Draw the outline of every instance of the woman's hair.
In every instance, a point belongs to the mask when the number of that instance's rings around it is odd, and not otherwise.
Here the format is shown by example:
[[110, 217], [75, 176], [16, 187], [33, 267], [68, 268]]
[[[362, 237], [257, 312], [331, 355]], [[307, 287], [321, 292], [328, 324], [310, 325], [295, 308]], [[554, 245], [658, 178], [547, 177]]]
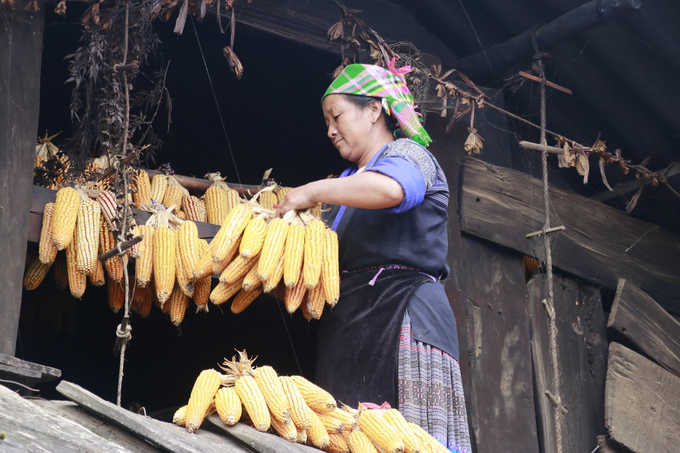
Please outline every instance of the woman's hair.
[[[378, 97], [373, 97], [360, 95], [348, 94], [342, 94], [346, 100], [359, 107], [363, 109], [368, 107], [373, 101], [377, 101], [382, 103], [382, 98]], [[397, 121], [392, 117], [381, 107], [382, 115], [389, 130], [392, 132], [399, 128]]]

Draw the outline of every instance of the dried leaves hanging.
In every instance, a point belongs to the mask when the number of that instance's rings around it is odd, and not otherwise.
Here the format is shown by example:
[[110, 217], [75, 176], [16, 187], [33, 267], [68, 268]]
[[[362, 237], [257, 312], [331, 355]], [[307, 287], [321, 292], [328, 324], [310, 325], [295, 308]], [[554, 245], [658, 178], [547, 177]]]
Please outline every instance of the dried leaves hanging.
[[241, 78], [243, 74], [243, 67], [240, 61], [230, 46], [226, 46], [223, 50], [224, 55], [227, 59], [229, 63], [230, 68], [235, 74], [237, 79]]

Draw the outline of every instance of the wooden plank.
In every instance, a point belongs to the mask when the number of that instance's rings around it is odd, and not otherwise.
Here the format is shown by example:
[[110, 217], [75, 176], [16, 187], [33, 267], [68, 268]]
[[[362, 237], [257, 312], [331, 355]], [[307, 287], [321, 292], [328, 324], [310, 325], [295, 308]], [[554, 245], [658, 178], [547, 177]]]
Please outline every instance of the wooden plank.
[[86, 428], [100, 437], [120, 446], [134, 453], [158, 453], [162, 451], [143, 440], [138, 438], [126, 431], [91, 415], [76, 404], [69, 401], [55, 401], [36, 399], [32, 402], [46, 410], [51, 411]]
[[75, 384], [65, 381], [61, 381], [56, 389], [60, 393], [86, 410], [94, 414], [99, 418], [115, 424], [133, 433], [137, 436], [164, 450], [179, 453], [244, 452], [248, 451], [229, 438], [202, 429], [193, 434], [188, 433], [186, 429], [170, 423], [161, 422], [126, 410], [104, 400]]
[[619, 282], [607, 326], [619, 332], [635, 344], [643, 352], [665, 368], [680, 374], [680, 323], [673, 318], [658, 304], [651, 297], [631, 283], [623, 279]]
[[[677, 298], [680, 274], [680, 261], [677, 257], [680, 246], [680, 237], [657, 226], [631, 218], [621, 211], [573, 193], [551, 186], [550, 190], [553, 213], [552, 226], [564, 225], [567, 230], [552, 234], [552, 253], [554, 266], [603, 287], [615, 289], [621, 277], [630, 281], [645, 291], [665, 308], [675, 314], [680, 314], [680, 303]], [[542, 237], [526, 239], [525, 234], [543, 229], [543, 201], [541, 181], [520, 172], [487, 164], [476, 159], [468, 158], [463, 165], [460, 198], [461, 227], [463, 231], [535, 257], [544, 257]]]
[[[554, 304], [556, 313], [557, 345], [560, 367], [560, 393], [563, 403], [569, 412], [563, 416], [563, 451], [592, 451], [597, 444], [597, 436], [604, 433], [604, 391], [606, 375], [607, 342], [604, 316], [599, 288], [565, 275], [554, 274]], [[545, 390], [552, 390], [552, 370], [549, 353], [549, 337], [548, 320], [542, 300], [546, 298], [546, 276], [542, 274], [533, 277], [527, 284], [527, 307], [530, 315], [532, 354], [534, 369], [534, 381], [542, 452], [555, 451], [553, 408], [545, 394]]]
[[0, 364], [12, 369], [20, 375], [22, 373], [30, 373], [34, 378], [39, 380], [32, 382], [45, 382], [57, 379], [61, 377], [61, 370], [54, 368], [22, 360], [15, 357], [0, 353]]
[[24, 261], [29, 215], [26, 208], [30, 202], [34, 159], [38, 125], [41, 63], [45, 7], [42, 0], [36, 4], [40, 11], [27, 11], [23, 5], [14, 7], [4, 5], [0, 9], [0, 69], [0, 236], [0, 255], [3, 259], [3, 264], [0, 268], [0, 286], [2, 290], [0, 301], [0, 353], [14, 355], [17, 336], [23, 286]]
[[4, 440], [0, 440], [0, 450], [4, 453], [47, 452], [56, 453], [81, 453], [92, 452], [131, 453], [129, 450], [98, 436], [91, 431], [77, 423], [60, 416], [53, 412], [43, 408], [31, 401], [27, 400], [0, 384], [0, 431], [5, 434]]
[[274, 434], [260, 432], [253, 427], [240, 422], [233, 426], [229, 426], [222, 422], [218, 415], [212, 415], [206, 418], [206, 423], [209, 423], [213, 429], [225, 434], [241, 442], [250, 448], [260, 453], [319, 453], [318, 449], [299, 444], [289, 442]]
[[514, 252], [468, 235], [463, 235], [462, 250], [465, 284], [467, 293], [466, 312], [467, 350], [460, 353], [469, 361], [471, 381], [469, 391], [471, 404], [467, 406], [471, 423], [471, 434], [477, 453], [516, 451], [535, 453], [539, 451], [532, 379], [529, 322], [526, 310], [526, 292], [522, 256]]
[[605, 425], [610, 436], [617, 442], [636, 453], [676, 452], [680, 442], [680, 379], [644, 357], [617, 343], [611, 343], [609, 349], [609, 357], [605, 398]]

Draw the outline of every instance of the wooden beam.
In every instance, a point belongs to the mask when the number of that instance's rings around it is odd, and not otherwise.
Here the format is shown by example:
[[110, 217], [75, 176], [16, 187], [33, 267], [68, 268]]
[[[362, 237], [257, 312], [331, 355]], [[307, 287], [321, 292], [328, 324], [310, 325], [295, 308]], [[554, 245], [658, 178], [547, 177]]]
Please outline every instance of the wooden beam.
[[[642, 182], [636, 178], [632, 180], [614, 187], [612, 191], [607, 190], [596, 194], [590, 197], [591, 199], [602, 202], [605, 202], [614, 198], [635, 192], [639, 189]], [[669, 184], [677, 188], [680, 183], [680, 164], [674, 164], [668, 171], [666, 175]]]
[[680, 377], [680, 324], [649, 296], [630, 282], [623, 279], [619, 282], [607, 326], [619, 332], [635, 344], [643, 352], [665, 368], [673, 371]]
[[[680, 284], [680, 262], [677, 258], [680, 247], [680, 237], [655, 225], [636, 220], [617, 209], [550, 185], [553, 223], [560, 223], [566, 227], [565, 231], [552, 233], [552, 254], [555, 267], [607, 288], [616, 289], [620, 277], [630, 281], [646, 292], [671, 313], [680, 314], [680, 301], [676, 298]], [[543, 242], [539, 237], [527, 239], [526, 234], [543, 228], [543, 197], [542, 182], [523, 173], [485, 163], [476, 159], [468, 158], [463, 165], [461, 178], [460, 201], [461, 228], [465, 232], [535, 257], [544, 257]]]
[[0, 366], [2, 366], [2, 371], [0, 374], [19, 376], [26, 376], [30, 378], [31, 385], [38, 382], [45, 382], [55, 380], [61, 378], [61, 370], [54, 368], [22, 360], [12, 356], [0, 353]]
[[649, 360], [617, 343], [610, 344], [605, 400], [605, 425], [609, 434], [615, 441], [629, 449], [634, 453], [653, 452], [668, 452], [677, 451], [680, 442], [680, 379]]

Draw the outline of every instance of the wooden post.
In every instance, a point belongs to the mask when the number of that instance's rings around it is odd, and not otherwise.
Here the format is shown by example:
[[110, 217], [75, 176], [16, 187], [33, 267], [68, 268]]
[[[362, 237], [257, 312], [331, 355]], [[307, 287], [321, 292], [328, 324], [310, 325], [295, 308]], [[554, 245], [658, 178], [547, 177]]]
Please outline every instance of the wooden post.
[[0, 353], [14, 355], [17, 335], [23, 285], [23, 274], [26, 250], [33, 169], [38, 123], [41, 59], [43, 39], [44, 2], [38, 1], [39, 12], [24, 10], [24, 2], [12, 8], [0, 4], [0, 88], [0, 256], [4, 260], [0, 269], [0, 286], [2, 293], [0, 300]]

